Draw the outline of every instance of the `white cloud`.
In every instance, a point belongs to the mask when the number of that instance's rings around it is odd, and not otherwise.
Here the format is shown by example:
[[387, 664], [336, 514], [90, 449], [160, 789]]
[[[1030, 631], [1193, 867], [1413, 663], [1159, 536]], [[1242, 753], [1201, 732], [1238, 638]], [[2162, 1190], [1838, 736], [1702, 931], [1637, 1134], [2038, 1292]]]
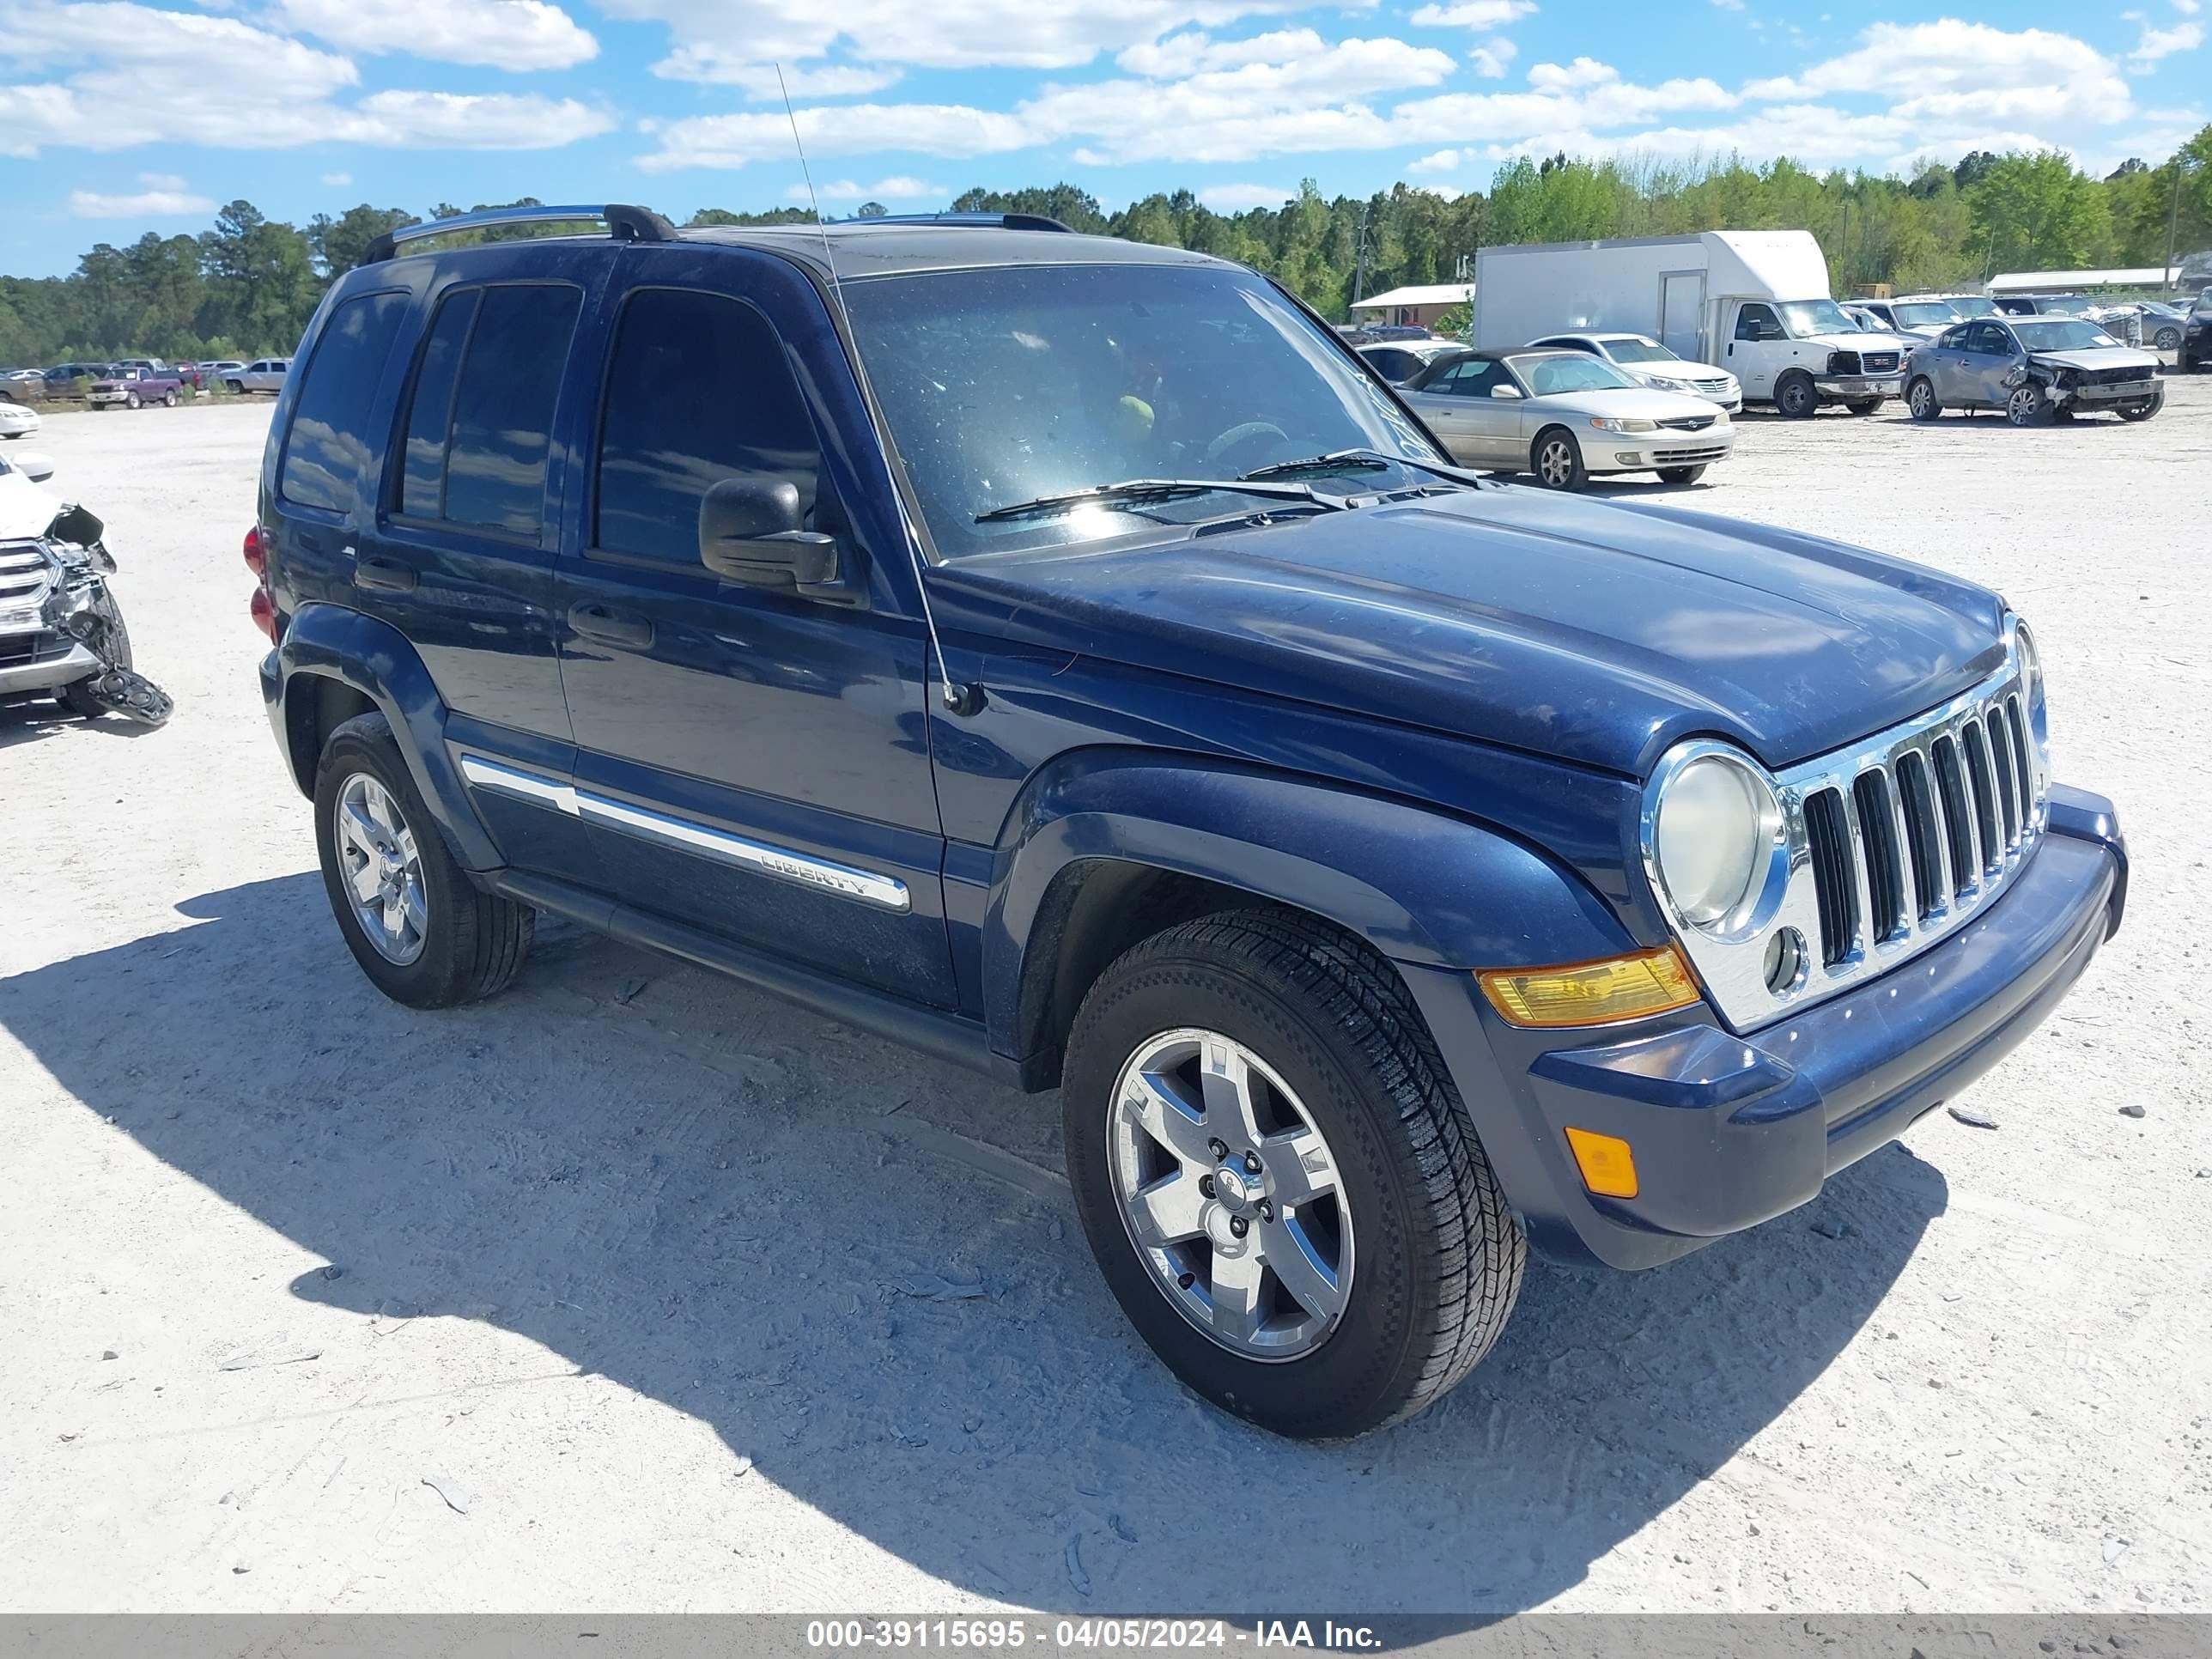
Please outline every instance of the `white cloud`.
[[[49, 146], [113, 151], [150, 143], [188, 143], [233, 149], [282, 149], [327, 142], [392, 148], [542, 149], [610, 131], [617, 124], [608, 112], [574, 100], [391, 89], [343, 104], [333, 96], [359, 82], [354, 62], [238, 19], [168, 11], [123, 0], [13, 0], [5, 32], [0, 32], [0, 155], [29, 156]], [[282, 96], [255, 99], [217, 94], [246, 77], [282, 90]], [[6, 79], [8, 66], [47, 78], [21, 81]]]
[[1207, 185], [1197, 191], [1198, 198], [1204, 205], [1219, 213], [1237, 213], [1259, 208], [1277, 209], [1299, 196], [1297, 189], [1249, 183]]
[[1948, 18], [1922, 25], [1875, 24], [1863, 33], [1860, 49], [1820, 64], [1799, 75], [1753, 82], [1744, 88], [1746, 97], [1763, 100], [1800, 101], [1832, 94], [1906, 94], [1893, 105], [1893, 112], [1909, 119], [1923, 117], [1938, 124], [2050, 121], [2113, 122], [2126, 117], [2132, 97], [2111, 60], [2089, 45], [2069, 35], [2035, 29], [2012, 32]]
[[2199, 0], [2173, 0], [2173, 4], [2176, 10], [2185, 15], [2194, 16], [2200, 9]]
[[1505, 75], [1508, 66], [1517, 53], [1517, 46], [1510, 40], [1498, 38], [1477, 46], [1468, 53], [1468, 59], [1478, 75], [1486, 79], [1499, 79]]
[[1620, 80], [1618, 70], [1583, 55], [1566, 66], [1547, 62], [1532, 65], [1527, 78], [1531, 85], [1545, 90], [1567, 90]]
[[1732, 12], [1741, 12], [1744, 9], [1744, 0], [1711, 0], [1711, 3], [1717, 9]]
[[1462, 160], [1462, 152], [1455, 149], [1444, 149], [1422, 156], [1407, 165], [1406, 171], [1411, 175], [1455, 173], [1460, 168]]
[[811, 193], [804, 182], [792, 186], [786, 192], [787, 199], [804, 204], [817, 196], [823, 201], [908, 201], [947, 198], [953, 194], [944, 186], [911, 177], [901, 176], [884, 179], [869, 185], [846, 179], [824, 182]]
[[1423, 27], [1464, 27], [1480, 31], [1498, 28], [1537, 11], [1534, 0], [1456, 0], [1456, 3], [1424, 4], [1411, 15], [1413, 25]]
[[1192, 31], [1174, 34], [1155, 42], [1142, 42], [1121, 52], [1116, 60], [1121, 68], [1152, 79], [1180, 79], [1203, 72], [1223, 70], [1255, 63], [1280, 63], [1328, 50], [1318, 33], [1308, 27], [1226, 41], [1215, 40], [1202, 32]]
[[568, 68], [597, 57], [599, 42], [563, 10], [544, 0], [278, 0], [274, 20], [344, 49], [370, 53], [393, 52], [450, 63], [520, 70]]
[[214, 213], [216, 204], [212, 198], [190, 192], [186, 180], [173, 174], [141, 173], [137, 180], [143, 189], [136, 194], [107, 194], [81, 190], [70, 192], [70, 210], [73, 216], [94, 219], [134, 219], [185, 216]]
[[[736, 66], [799, 65], [842, 46], [860, 62], [917, 68], [968, 68], [992, 65], [1041, 69], [1074, 68], [1184, 28], [1217, 28], [1244, 19], [1304, 10], [1311, 0], [938, 0], [924, 6], [909, 0], [846, 0], [834, 7], [815, 0], [599, 0], [599, 9], [611, 17], [666, 23], [676, 43], [671, 55], [654, 66], [655, 73], [678, 79], [725, 79]], [[1351, 0], [1355, 9], [1373, 5], [1376, 0]]]
[[2168, 29], [2158, 29], [2144, 25], [2136, 46], [2128, 53], [2129, 68], [2139, 71], [2148, 70], [2162, 58], [2179, 52], [2193, 50], [2203, 43], [2204, 26], [2193, 21], [2185, 21]]
[[885, 89], [901, 80], [903, 72], [896, 67], [839, 64], [807, 67], [784, 65], [779, 80], [778, 65], [748, 60], [743, 54], [731, 54], [718, 46], [681, 47], [653, 68], [665, 78], [741, 87], [754, 100], [781, 101], [787, 94], [791, 99], [855, 97]]
[[337, 188], [349, 186], [354, 180], [351, 173], [341, 171], [324, 173], [319, 181], [325, 186]]

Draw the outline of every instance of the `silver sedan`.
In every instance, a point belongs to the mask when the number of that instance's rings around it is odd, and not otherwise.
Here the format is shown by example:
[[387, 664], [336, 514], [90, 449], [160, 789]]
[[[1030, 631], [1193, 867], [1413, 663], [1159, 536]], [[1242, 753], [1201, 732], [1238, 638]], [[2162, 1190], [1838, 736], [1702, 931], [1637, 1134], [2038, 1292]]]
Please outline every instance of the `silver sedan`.
[[1486, 471], [1532, 473], [1547, 488], [1581, 490], [1591, 476], [1652, 471], [1668, 483], [1689, 484], [1732, 453], [1735, 432], [1727, 412], [1700, 398], [1644, 388], [1609, 363], [1582, 351], [1534, 349], [1502, 353], [1472, 351], [1437, 361], [1403, 394], [1460, 465]]

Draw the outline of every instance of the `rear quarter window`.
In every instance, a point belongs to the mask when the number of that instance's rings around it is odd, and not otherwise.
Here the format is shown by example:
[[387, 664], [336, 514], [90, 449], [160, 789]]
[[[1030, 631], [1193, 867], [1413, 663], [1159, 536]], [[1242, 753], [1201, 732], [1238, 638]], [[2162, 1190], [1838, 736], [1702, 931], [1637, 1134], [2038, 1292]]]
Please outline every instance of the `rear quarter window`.
[[406, 307], [406, 295], [389, 290], [347, 301], [336, 309], [319, 336], [302, 380], [286, 445], [279, 491], [288, 503], [348, 512], [357, 501], [362, 480], [369, 474], [374, 457], [366, 434], [371, 404]]

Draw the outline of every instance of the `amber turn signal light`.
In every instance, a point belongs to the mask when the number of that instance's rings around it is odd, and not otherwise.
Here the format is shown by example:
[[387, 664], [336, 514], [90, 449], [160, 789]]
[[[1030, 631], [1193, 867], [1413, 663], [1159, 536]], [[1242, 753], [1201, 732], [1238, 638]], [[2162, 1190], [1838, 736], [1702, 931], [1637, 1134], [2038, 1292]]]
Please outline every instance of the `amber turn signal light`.
[[1570, 1127], [1564, 1131], [1586, 1188], [1594, 1194], [1633, 1200], [1638, 1194], [1638, 1181], [1629, 1143], [1617, 1137]]
[[1542, 968], [1481, 970], [1476, 977], [1486, 998], [1503, 1018], [1517, 1026], [1534, 1027], [1599, 1025], [1635, 1019], [1689, 1006], [1700, 997], [1694, 977], [1674, 946], [1609, 959]]

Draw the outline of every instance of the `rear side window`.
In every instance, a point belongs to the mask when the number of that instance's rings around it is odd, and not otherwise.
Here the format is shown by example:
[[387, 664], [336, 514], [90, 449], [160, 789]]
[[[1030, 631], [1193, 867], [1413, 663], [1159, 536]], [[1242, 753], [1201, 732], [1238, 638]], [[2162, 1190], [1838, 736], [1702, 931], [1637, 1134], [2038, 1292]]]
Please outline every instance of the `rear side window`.
[[580, 289], [562, 284], [498, 286], [457, 292], [444, 300], [425, 343], [408, 410], [399, 510], [406, 516], [486, 528], [535, 539], [542, 527], [550, 428], [581, 297]]
[[281, 495], [290, 503], [344, 512], [355, 506], [359, 481], [373, 458], [364, 434], [369, 407], [407, 304], [406, 295], [387, 291], [347, 301], [334, 311], [318, 339], [296, 401], [280, 481]]
[[594, 545], [600, 550], [696, 567], [700, 501], [709, 484], [740, 474], [787, 478], [799, 488], [804, 523], [813, 528], [819, 453], [815, 428], [774, 330], [753, 307], [725, 296], [685, 290], [647, 289], [634, 293], [623, 309], [611, 353], [600, 436]]

